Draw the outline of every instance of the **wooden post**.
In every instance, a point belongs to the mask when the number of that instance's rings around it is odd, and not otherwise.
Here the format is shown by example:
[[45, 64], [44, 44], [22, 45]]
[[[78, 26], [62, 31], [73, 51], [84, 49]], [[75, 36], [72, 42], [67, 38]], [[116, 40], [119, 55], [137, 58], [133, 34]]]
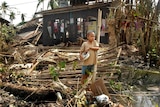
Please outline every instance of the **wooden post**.
[[[98, 20], [97, 33], [97, 41], [99, 45], [100, 40], [100, 36], [101, 26], [102, 16], [102, 12], [99, 8], [98, 11]], [[94, 67], [93, 78], [92, 77], [92, 82], [95, 82], [97, 72], [97, 60], [96, 62], [96, 63]], [[97, 54], [96, 57], [97, 55], [97, 59], [98, 61], [98, 52], [97, 50]]]

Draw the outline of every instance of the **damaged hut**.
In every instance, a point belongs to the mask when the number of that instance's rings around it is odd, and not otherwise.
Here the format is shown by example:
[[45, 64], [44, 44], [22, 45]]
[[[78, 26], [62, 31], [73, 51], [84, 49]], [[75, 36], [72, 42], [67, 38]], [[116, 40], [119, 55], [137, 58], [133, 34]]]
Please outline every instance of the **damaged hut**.
[[48, 10], [36, 13], [39, 14], [41, 14], [43, 17], [43, 28], [42, 41], [44, 46], [51, 45], [55, 45], [60, 43], [61, 42], [68, 42], [66, 41], [74, 42], [78, 40], [76, 39], [80, 37], [82, 38], [86, 38], [86, 34], [87, 30], [91, 30], [97, 33], [97, 27], [98, 9], [101, 9], [102, 11], [102, 17], [101, 36], [101, 42], [104, 43], [108, 43], [108, 37], [107, 28], [105, 20], [106, 16], [107, 18], [107, 13], [109, 13], [109, 11], [108, 7], [109, 7], [111, 2], [105, 2], [107, 3], [101, 2], [92, 4], [84, 5], [69, 6], [61, 8], [56, 8], [52, 10]]

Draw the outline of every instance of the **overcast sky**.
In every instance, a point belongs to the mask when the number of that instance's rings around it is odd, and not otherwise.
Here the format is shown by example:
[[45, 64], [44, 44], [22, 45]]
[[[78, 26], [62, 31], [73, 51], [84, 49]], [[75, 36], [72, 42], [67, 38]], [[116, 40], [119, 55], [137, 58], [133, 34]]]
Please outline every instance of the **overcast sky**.
[[[37, 4], [38, 4], [38, 0], [0, 0], [0, 4], [5, 1], [9, 6], [10, 7], [11, 7], [16, 14], [16, 19], [12, 22], [15, 24], [19, 24], [17, 23], [21, 22], [21, 15], [22, 13], [25, 14], [26, 18], [25, 16], [25, 21], [26, 21], [30, 20], [33, 16], [35, 12]], [[45, 0], [44, 5], [45, 10], [47, 8], [48, 0]], [[41, 10], [43, 7], [43, 5], [40, 5], [38, 10]], [[7, 16], [4, 17], [8, 20], [9, 20]], [[14, 9], [15, 8], [17, 9]]]
[[[38, 0], [0, 0], [0, 4], [5, 1], [9, 6], [10, 7], [12, 7], [17, 8], [12, 10], [16, 13], [16, 18], [13, 22], [13, 24], [19, 24], [17, 23], [21, 22], [21, 16], [20, 16], [22, 13], [25, 14], [26, 17], [25, 20], [26, 21], [30, 20], [33, 16], [35, 12], [37, 4], [38, 4]], [[42, 10], [40, 9], [45, 9], [43, 10], [47, 9], [48, 1], [50, 0], [43, 0], [45, 1], [44, 4], [44, 8], [42, 4], [40, 5], [38, 11]], [[10, 19], [6, 17], [5, 17], [8, 21]], [[159, 1], [157, 0], [156, 0], [157, 2]]]

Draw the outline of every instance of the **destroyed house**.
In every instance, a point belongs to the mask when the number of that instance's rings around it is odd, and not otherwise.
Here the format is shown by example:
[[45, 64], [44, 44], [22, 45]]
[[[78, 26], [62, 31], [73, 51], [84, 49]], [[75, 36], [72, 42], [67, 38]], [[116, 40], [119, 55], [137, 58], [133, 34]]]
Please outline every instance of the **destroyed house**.
[[4, 19], [0, 17], [0, 24], [4, 24], [4, 23], [8, 25], [10, 22], [5, 19]]
[[40, 23], [40, 21], [38, 21], [42, 18], [40, 17], [36, 18], [35, 18], [27, 22], [23, 22], [25, 23], [21, 25], [18, 25], [18, 29], [19, 29], [17, 33], [19, 34], [28, 32], [33, 31], [38, 27], [38, 23]]
[[88, 30], [92, 30], [93, 31], [97, 34], [97, 25], [98, 13], [98, 9], [101, 9], [102, 11], [102, 20], [101, 33], [100, 42], [107, 43], [108, 41], [108, 36], [106, 28], [107, 28], [106, 23], [106, 19], [108, 12], [109, 14], [109, 9], [110, 3], [97, 3], [90, 5], [86, 5], [70, 6], [61, 8], [57, 8], [53, 10], [52, 10], [43, 11], [36, 14], [42, 14], [43, 16], [43, 27], [42, 42], [44, 46], [49, 45], [54, 45], [64, 41], [67, 37], [70, 42], [76, 42], [78, 37], [86, 38], [86, 33]]

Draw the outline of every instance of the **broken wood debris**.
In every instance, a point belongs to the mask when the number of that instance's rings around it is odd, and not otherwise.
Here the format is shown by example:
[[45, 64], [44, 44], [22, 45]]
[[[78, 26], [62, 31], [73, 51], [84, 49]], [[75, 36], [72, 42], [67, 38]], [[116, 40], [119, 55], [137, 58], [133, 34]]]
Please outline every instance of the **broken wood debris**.
[[[69, 100], [68, 106], [75, 105], [75, 104], [78, 100], [74, 97], [73, 92], [75, 91], [79, 97], [82, 91], [84, 91], [88, 84], [84, 85], [84, 87], [79, 83], [78, 82], [81, 77], [81, 64], [79, 60], [78, 61], [79, 52], [79, 48], [73, 49], [72, 47], [71, 49], [55, 48], [53, 50], [53, 47], [41, 49], [44, 51], [38, 51], [39, 46], [35, 48], [35, 46], [29, 43], [28, 42], [29, 45], [24, 47], [17, 51], [21, 54], [22, 59], [27, 62], [19, 63], [18, 64], [16, 60], [15, 63], [9, 65], [10, 70], [11, 70], [16, 73], [15, 74], [11, 74], [9, 79], [4, 81], [5, 80], [2, 81], [3, 85], [6, 83], [8, 84], [9, 81], [13, 81], [9, 83], [12, 85], [7, 85], [7, 87], [9, 87], [13, 89], [13, 90], [17, 90], [16, 85], [20, 89], [25, 92], [27, 92], [27, 88], [31, 89], [34, 88], [34, 90], [30, 91], [30, 93], [26, 95], [25, 99], [31, 99], [33, 98], [35, 94], [41, 94], [39, 93], [42, 91], [36, 91], [39, 89], [43, 91], [43, 88], [44, 89], [49, 91], [44, 91], [44, 93], [40, 93], [45, 95], [49, 92], [52, 92], [56, 94], [58, 90], [61, 93], [66, 95], [66, 96]], [[112, 90], [109, 85], [109, 80], [115, 80], [117, 79], [116, 75], [118, 67], [112, 67], [108, 65], [115, 62], [117, 57], [118, 51], [119, 48], [112, 49], [108, 50], [106, 50], [110, 48], [104, 48], [102, 47], [99, 52], [98, 55], [99, 59], [98, 64], [98, 71], [96, 80], [103, 77], [104, 84], [109, 92], [109, 93], [113, 91]], [[54, 65], [56, 71], [59, 70], [58, 66], [60, 61], [64, 61], [66, 65], [65, 69], [63, 70], [58, 71], [59, 76], [58, 77], [58, 81], [54, 81], [49, 69], [48, 70], [49, 65]], [[22, 54], [20, 53], [24, 53], [28, 51], [28, 49], [37, 49], [37, 51], [34, 56], [29, 60], [25, 60], [29, 57], [33, 55], [31, 54]], [[77, 68], [73, 69], [73, 64]], [[103, 60], [105, 61], [105, 64], [102, 64]], [[64, 96], [62, 96], [62, 99], [65, 100]], [[2, 55], [3, 58], [6, 55]], [[100, 93], [103, 90], [99, 90]], [[111, 60], [106, 60], [109, 58]], [[118, 55], [118, 57], [122, 57], [120, 56]], [[25, 89], [24, 87], [26, 87], [26, 91]], [[44, 47], [39, 47], [42, 48]], [[117, 64], [119, 63], [118, 61]], [[70, 90], [72, 89], [73, 91]], [[65, 102], [60, 102], [63, 103]]]

